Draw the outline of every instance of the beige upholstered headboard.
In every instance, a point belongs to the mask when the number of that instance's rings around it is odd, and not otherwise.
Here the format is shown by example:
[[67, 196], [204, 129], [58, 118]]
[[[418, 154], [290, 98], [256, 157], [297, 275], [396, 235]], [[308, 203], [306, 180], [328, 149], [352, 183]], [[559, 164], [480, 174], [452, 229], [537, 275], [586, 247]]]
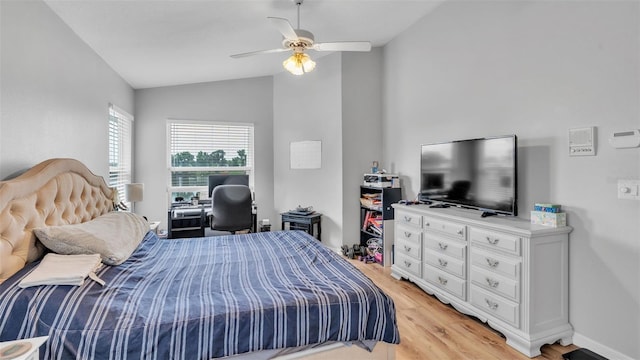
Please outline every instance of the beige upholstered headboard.
[[113, 210], [117, 192], [114, 188], [109, 188], [103, 178], [95, 175], [80, 162], [73, 159], [50, 159], [35, 166], [16, 178], [0, 182], [0, 283], [25, 266], [26, 263], [34, 261], [41, 257], [45, 249], [36, 239], [31, 229], [47, 226], [82, 223]]

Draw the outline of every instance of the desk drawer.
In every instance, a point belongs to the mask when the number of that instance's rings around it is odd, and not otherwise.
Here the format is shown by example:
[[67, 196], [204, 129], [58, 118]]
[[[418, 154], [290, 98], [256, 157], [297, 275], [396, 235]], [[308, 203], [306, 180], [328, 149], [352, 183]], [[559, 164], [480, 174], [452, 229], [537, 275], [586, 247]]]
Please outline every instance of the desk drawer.
[[419, 246], [421, 242], [422, 233], [420, 229], [405, 223], [400, 222], [396, 227], [396, 231], [395, 232], [396, 236], [396, 240], [401, 239], [415, 244]]
[[472, 265], [470, 274], [471, 282], [491, 292], [508, 298], [517, 302], [520, 300], [520, 290], [518, 281], [486, 271]]
[[395, 218], [399, 225], [400, 224], [407, 224], [420, 228], [422, 227], [422, 216], [411, 213], [396, 210]]
[[463, 280], [453, 275], [446, 273], [426, 264], [424, 266], [423, 279], [434, 285], [439, 288], [443, 289], [452, 294], [461, 300], [465, 300], [465, 296], [466, 282]]
[[466, 278], [465, 266], [465, 262], [461, 260], [445, 255], [429, 249], [425, 249], [424, 254], [424, 262], [434, 267], [442, 270], [452, 274], [462, 279]]
[[504, 321], [517, 328], [519, 328], [519, 305], [511, 302], [498, 296], [485, 291], [473, 284], [470, 286], [470, 300], [471, 304], [488, 314], [492, 315]]
[[470, 237], [471, 241], [485, 247], [500, 250], [515, 255], [520, 255], [521, 242], [521, 238], [517, 236], [499, 232], [495, 232], [474, 228], [470, 228]]
[[402, 269], [403, 270], [413, 274], [419, 277], [421, 276], [421, 261], [417, 260], [413, 258], [402, 254], [396, 251], [395, 256], [395, 260], [394, 265]]
[[497, 274], [503, 275], [518, 281], [520, 272], [521, 262], [518, 258], [510, 258], [497, 255], [488, 251], [480, 250], [477, 246], [471, 245], [471, 265], [479, 267], [488, 270]]
[[415, 244], [417, 243], [401, 238], [395, 239], [395, 250], [400, 253], [411, 257], [417, 260], [421, 260], [421, 254], [422, 252], [420, 244]]
[[446, 254], [450, 256], [458, 259], [465, 260], [466, 249], [466, 245], [453, 240], [447, 239], [429, 234], [425, 233], [424, 236], [424, 248], [431, 249], [438, 253]]
[[461, 224], [456, 223], [432, 218], [425, 216], [423, 220], [424, 226], [424, 230], [427, 231], [431, 230], [441, 232], [449, 235], [459, 240], [464, 241], [466, 238], [466, 226]]

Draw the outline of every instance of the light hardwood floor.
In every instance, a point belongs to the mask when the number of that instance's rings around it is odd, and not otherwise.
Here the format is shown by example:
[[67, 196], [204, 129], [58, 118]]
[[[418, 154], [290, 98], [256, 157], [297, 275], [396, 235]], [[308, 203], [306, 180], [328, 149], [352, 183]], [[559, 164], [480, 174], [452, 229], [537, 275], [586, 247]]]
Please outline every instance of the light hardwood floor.
[[[530, 359], [507, 345], [504, 338], [497, 332], [475, 318], [459, 313], [452, 307], [442, 303], [435, 297], [427, 294], [414, 284], [406, 280], [398, 281], [391, 277], [389, 268], [384, 268], [377, 264], [366, 264], [357, 260], [350, 260], [353, 264], [376, 283], [382, 290], [393, 298], [396, 308], [397, 318], [401, 341], [396, 350], [396, 360], [415, 359], [448, 359]], [[533, 359], [551, 359], [562, 360], [562, 354], [578, 348], [572, 345], [565, 347], [558, 344], [553, 344], [542, 347], [542, 355]]]

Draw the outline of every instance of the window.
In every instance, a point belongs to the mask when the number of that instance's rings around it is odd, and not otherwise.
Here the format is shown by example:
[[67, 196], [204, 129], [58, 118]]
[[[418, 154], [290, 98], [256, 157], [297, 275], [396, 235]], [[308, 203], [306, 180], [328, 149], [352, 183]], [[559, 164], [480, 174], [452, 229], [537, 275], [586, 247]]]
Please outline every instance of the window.
[[109, 106], [109, 137], [108, 141], [109, 147], [109, 186], [117, 188], [120, 201], [124, 201], [124, 185], [132, 182], [132, 140], [133, 116], [111, 104]]
[[253, 185], [253, 152], [254, 130], [253, 124], [239, 123], [228, 123], [209, 121], [170, 120], [167, 122], [169, 183], [168, 190], [171, 202], [175, 201], [176, 197], [180, 197], [188, 201], [193, 197], [208, 198], [208, 176], [214, 174], [249, 174], [249, 183]]

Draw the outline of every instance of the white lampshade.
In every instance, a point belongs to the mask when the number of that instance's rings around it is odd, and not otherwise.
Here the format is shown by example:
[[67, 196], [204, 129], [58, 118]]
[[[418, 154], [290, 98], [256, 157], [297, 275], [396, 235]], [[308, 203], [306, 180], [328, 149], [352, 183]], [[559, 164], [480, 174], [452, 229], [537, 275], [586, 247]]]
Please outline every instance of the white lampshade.
[[315, 68], [315, 63], [308, 55], [304, 53], [297, 52], [283, 62], [283, 65], [286, 70], [295, 75], [301, 75], [313, 71]]
[[124, 198], [125, 196], [125, 201], [130, 202], [139, 202], [143, 200], [144, 184], [142, 183], [131, 183], [125, 185], [125, 191]]

